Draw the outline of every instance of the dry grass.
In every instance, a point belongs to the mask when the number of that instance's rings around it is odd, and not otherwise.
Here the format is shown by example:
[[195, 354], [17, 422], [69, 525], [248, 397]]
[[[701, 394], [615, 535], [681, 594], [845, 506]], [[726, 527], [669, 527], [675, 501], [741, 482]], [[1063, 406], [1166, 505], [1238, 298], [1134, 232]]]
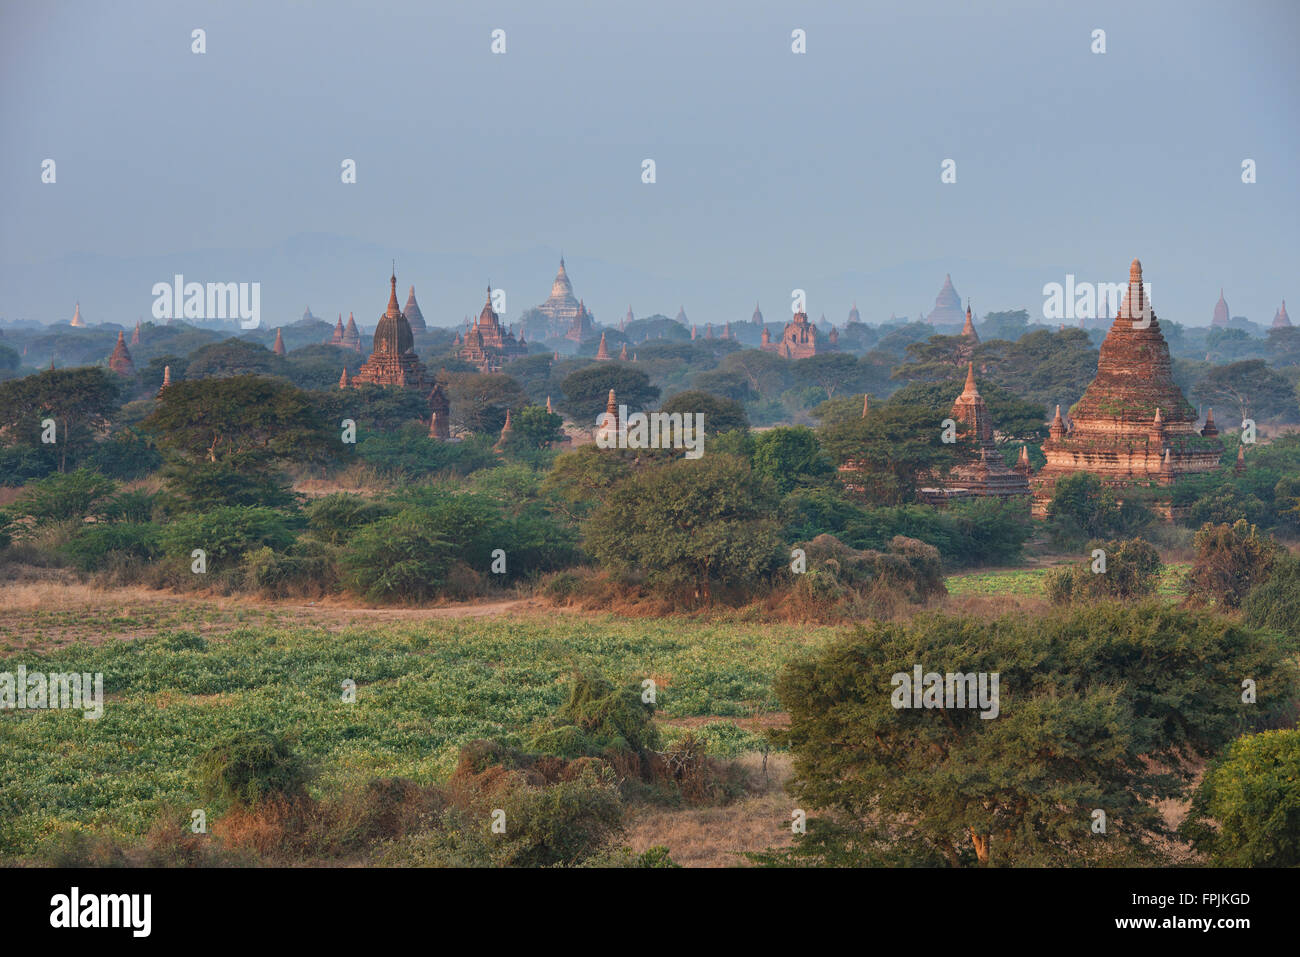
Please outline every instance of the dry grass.
[[775, 754], [768, 757], [766, 779], [762, 770], [762, 756], [749, 754], [735, 762], [745, 767], [758, 791], [725, 806], [668, 809], [649, 807], [634, 810], [624, 837], [634, 852], [640, 853], [655, 845], [667, 846], [673, 860], [684, 867], [741, 867], [750, 865], [742, 853], [788, 846], [793, 840], [790, 825], [793, 800], [784, 790], [791, 773], [788, 755]]

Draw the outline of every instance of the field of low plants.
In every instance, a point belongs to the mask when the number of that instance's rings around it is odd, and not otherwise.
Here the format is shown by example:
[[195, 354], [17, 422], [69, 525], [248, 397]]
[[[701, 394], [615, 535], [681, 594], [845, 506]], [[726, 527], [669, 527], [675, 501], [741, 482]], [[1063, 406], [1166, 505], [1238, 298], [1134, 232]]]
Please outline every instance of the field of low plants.
[[[714, 754], [725, 756], [762, 748], [761, 738], [730, 721], [777, 710], [772, 681], [787, 659], [829, 640], [835, 629], [574, 617], [420, 620], [337, 627], [298, 620], [276, 624], [253, 612], [203, 633], [198, 625], [149, 629], [143, 612], [118, 616], [132, 639], [47, 645], [44, 653], [17, 651], [12, 640], [0, 656], [0, 671], [103, 672], [106, 710], [98, 721], [84, 720], [80, 712], [27, 710], [0, 716], [0, 856], [20, 855], [62, 830], [84, 829], [130, 837], [145, 832], [161, 807], [202, 808], [193, 761], [215, 742], [239, 730], [263, 729], [287, 736], [320, 772], [312, 788], [323, 796], [380, 776], [403, 776], [422, 782], [440, 781], [451, 771], [459, 746], [480, 736], [519, 740], [531, 724], [557, 710], [575, 670], [596, 669], [615, 680], [655, 680], [661, 719], [686, 719]], [[356, 681], [356, 703], [343, 703], [343, 681]], [[59, 616], [43, 612], [36, 628], [53, 624]], [[114, 623], [104, 620], [106, 636], [114, 635]]]
[[[947, 576], [945, 582], [949, 594], [954, 597], [975, 596], [1029, 598], [1046, 599], [1046, 579], [1050, 568], [1028, 568], [984, 570]], [[1192, 564], [1187, 562], [1167, 563], [1162, 567], [1157, 592], [1165, 600], [1174, 601], [1181, 599], [1185, 592], [1183, 581]]]

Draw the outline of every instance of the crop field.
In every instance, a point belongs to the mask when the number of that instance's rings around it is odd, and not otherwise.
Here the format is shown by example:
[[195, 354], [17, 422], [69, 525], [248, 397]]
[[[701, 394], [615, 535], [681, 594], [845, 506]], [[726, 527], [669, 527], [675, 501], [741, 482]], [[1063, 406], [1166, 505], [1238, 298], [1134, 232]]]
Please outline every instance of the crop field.
[[[399, 775], [430, 783], [451, 772], [459, 745], [478, 737], [514, 738], [560, 705], [574, 670], [597, 669], [614, 680], [655, 680], [660, 716], [671, 739], [675, 721], [707, 739], [713, 754], [734, 755], [763, 746], [755, 730], [778, 708], [771, 681], [788, 657], [830, 639], [837, 629], [543, 615], [327, 624], [247, 611], [204, 615], [189, 611], [103, 614], [104, 641], [36, 642], [21, 651], [20, 632], [29, 640], [68, 625], [59, 612], [40, 612], [8, 623], [0, 670], [104, 673], [104, 714], [86, 721], [80, 711], [31, 710], [5, 713], [0, 720], [0, 855], [14, 854], [61, 829], [84, 828], [127, 836], [144, 832], [161, 806], [202, 807], [192, 766], [199, 753], [236, 730], [262, 728], [288, 735], [319, 770], [314, 790], [321, 795], [380, 776]], [[356, 681], [356, 703], [343, 703], [343, 682]]]
[[[975, 596], [1000, 596], [1020, 598], [1045, 598], [1045, 578], [1050, 569], [1044, 568], [1028, 568], [985, 570], [949, 576], [944, 581], [952, 597]], [[1182, 582], [1190, 567], [1190, 562], [1168, 563], [1163, 568], [1157, 592], [1161, 597], [1171, 601], [1181, 599], [1183, 592]]]

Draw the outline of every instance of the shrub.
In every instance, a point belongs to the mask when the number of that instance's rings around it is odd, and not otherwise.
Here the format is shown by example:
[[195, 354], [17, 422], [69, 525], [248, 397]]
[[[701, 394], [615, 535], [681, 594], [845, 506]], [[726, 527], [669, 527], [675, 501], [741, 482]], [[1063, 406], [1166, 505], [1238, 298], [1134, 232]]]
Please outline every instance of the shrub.
[[1093, 601], [1100, 599], [1135, 599], [1150, 596], [1158, 585], [1162, 568], [1160, 557], [1154, 546], [1139, 537], [1127, 541], [1091, 542], [1087, 547], [1090, 551], [1101, 549], [1105, 554], [1105, 572], [1094, 571], [1096, 559], [1090, 558], [1075, 566], [1053, 570], [1048, 574], [1046, 587], [1049, 600], [1056, 604]]
[[335, 578], [332, 557], [326, 547], [314, 541], [304, 540], [293, 545], [285, 552], [278, 552], [267, 546], [245, 553], [242, 560], [245, 586], [271, 597], [284, 597], [292, 595], [322, 595], [334, 584]]
[[214, 746], [202, 755], [198, 763], [198, 774], [205, 796], [239, 807], [250, 808], [272, 799], [295, 800], [306, 796], [306, 785], [310, 776], [305, 762], [293, 752], [285, 739], [265, 731], [243, 731]]
[[54, 522], [94, 517], [101, 514], [101, 506], [118, 488], [117, 483], [92, 470], [83, 468], [70, 473], [52, 475], [26, 486], [22, 495], [12, 506], [16, 515], [32, 517], [38, 525]]
[[425, 508], [409, 507], [388, 518], [369, 525], [358, 531], [346, 548], [341, 559], [345, 580], [353, 590], [372, 601], [423, 601], [433, 598], [446, 583], [454, 560], [452, 537], [434, 514]]
[[1267, 580], [1282, 550], [1277, 543], [1242, 519], [1231, 525], [1206, 525], [1195, 536], [1196, 559], [1188, 575], [1189, 599], [1193, 604], [1212, 604], [1227, 608], [1238, 608], [1251, 588]]
[[1156, 516], [1137, 499], [1137, 491], [1130, 492], [1123, 502], [1117, 499], [1113, 490], [1103, 485], [1097, 477], [1089, 473], [1080, 472], [1063, 477], [1056, 483], [1047, 512], [1046, 526], [1054, 542], [1060, 546], [1074, 547], [1090, 539], [1114, 538], [1134, 532], [1152, 523]]
[[1300, 730], [1288, 729], [1243, 736], [1232, 743], [1225, 756], [1208, 769], [1192, 801], [1190, 812], [1180, 829], [1197, 850], [1207, 853], [1213, 865], [1223, 867], [1300, 867], [1300, 751]]
[[204, 513], [183, 516], [164, 526], [161, 537], [164, 553], [188, 562], [193, 549], [199, 548], [206, 552], [209, 570], [236, 565], [247, 552], [265, 546], [280, 550], [286, 548], [293, 540], [286, 516], [269, 508], [257, 506], [223, 506]]
[[328, 544], [339, 545], [349, 538], [359, 529], [374, 523], [390, 514], [390, 510], [382, 505], [365, 499], [359, 495], [336, 493], [314, 500], [305, 507], [309, 532], [315, 537]]
[[113, 563], [150, 562], [161, 554], [159, 526], [148, 523], [123, 522], [115, 524], [97, 524], [78, 528], [71, 539], [59, 546], [59, 551], [66, 555], [75, 567], [82, 571], [95, 571], [104, 569]]
[[619, 688], [602, 676], [591, 674], [574, 674], [565, 703], [553, 717], [539, 724], [529, 743], [532, 750], [568, 758], [605, 755], [610, 753], [629, 752], [640, 758], [659, 745], [658, 731], [653, 722], [654, 706], [642, 702], [640, 687], [634, 683]]
[[1268, 580], [1251, 588], [1242, 604], [1244, 619], [1248, 625], [1280, 631], [1294, 630], [1300, 619], [1300, 559], [1286, 554], [1280, 554]]

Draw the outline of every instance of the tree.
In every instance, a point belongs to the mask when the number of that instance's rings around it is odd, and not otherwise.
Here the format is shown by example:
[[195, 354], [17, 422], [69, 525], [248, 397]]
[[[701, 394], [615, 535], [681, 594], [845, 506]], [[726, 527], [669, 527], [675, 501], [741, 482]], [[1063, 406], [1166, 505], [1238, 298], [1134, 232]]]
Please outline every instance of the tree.
[[1059, 479], [1056, 483], [1047, 509], [1046, 522], [1049, 533], [1056, 544], [1074, 548], [1089, 539], [1115, 538], [1124, 534], [1130, 534], [1154, 522], [1154, 514], [1132, 496], [1122, 501], [1092, 473], [1078, 472]]
[[837, 464], [851, 466], [845, 477], [847, 482], [860, 487], [874, 501], [891, 504], [914, 501], [922, 482], [945, 473], [956, 463], [958, 451], [968, 448], [969, 442], [943, 443], [941, 419], [930, 409], [892, 401], [871, 407], [867, 416], [843, 421], [819, 430], [820, 444]]
[[576, 371], [565, 378], [561, 385], [563, 396], [560, 407], [577, 423], [594, 427], [598, 416], [605, 411], [609, 392], [613, 388], [619, 405], [625, 405], [630, 412], [642, 410], [658, 399], [660, 394], [659, 388], [652, 386], [646, 373], [623, 363], [601, 362]]
[[108, 429], [112, 414], [120, 407], [121, 399], [116, 375], [99, 367], [51, 370], [0, 383], [0, 431], [12, 437], [14, 442], [40, 449], [43, 445], [44, 419], [54, 419], [54, 435], [59, 452], [59, 472], [65, 472], [69, 450], [78, 456], [93, 446], [97, 436]]
[[260, 344], [237, 338], [231, 338], [202, 346], [189, 355], [185, 374], [188, 379], [211, 377], [262, 375], [288, 375], [288, 365], [286, 360]]
[[508, 375], [500, 373], [449, 373], [442, 379], [450, 407], [450, 416], [453, 423], [470, 432], [492, 434], [499, 433], [503, 427], [507, 411], [520, 409], [528, 404], [528, 399], [518, 382]]
[[631, 476], [608, 493], [585, 527], [584, 545], [605, 567], [626, 580], [642, 575], [649, 584], [680, 592], [693, 591], [697, 599], [709, 604], [716, 585], [749, 593], [767, 579], [779, 564], [781, 543], [772, 516], [776, 503], [771, 483], [753, 473], [745, 462], [730, 457], [714, 455], [694, 460], [679, 459]]
[[252, 375], [241, 375], [228, 378], [175, 383], [161, 394], [156, 409], [141, 426], [156, 435], [159, 446], [193, 461], [218, 462], [232, 457], [246, 463], [309, 460], [338, 445], [338, 438], [319, 420], [307, 394], [285, 382]]
[[1204, 525], [1192, 540], [1197, 554], [1188, 576], [1189, 599], [1192, 603], [1217, 605], [1228, 608], [1237, 608], [1253, 587], [1268, 580], [1283, 550], [1276, 542], [1245, 521], [1240, 519], [1232, 525]]
[[1217, 867], [1300, 867], [1300, 743], [1300, 729], [1282, 729], [1244, 736], [1233, 742], [1225, 755], [1207, 770], [1180, 832]]
[[[792, 659], [776, 682], [777, 695], [790, 716], [789, 728], [772, 732], [775, 742], [790, 746], [794, 760], [793, 793], [800, 806], [817, 812], [787, 860], [868, 864], [1001, 865], [1111, 863], [1158, 859], [1168, 832], [1156, 802], [1183, 797], [1203, 759], [1219, 750], [1257, 716], [1282, 709], [1297, 691], [1292, 645], [1212, 615], [1150, 604], [1134, 607], [1109, 604], [1040, 616], [1012, 615], [993, 621], [935, 615], [859, 628], [811, 657]], [[1262, 708], [1242, 708], [1239, 677], [1258, 674]], [[955, 695], [962, 674], [987, 692], [981, 699]], [[917, 690], [939, 687], [914, 698], [909, 686], [918, 665], [925, 677]], [[1098, 808], [1105, 814], [1105, 833], [1093, 833]]]
[[[977, 386], [986, 403], [996, 431], [1003, 435], [1032, 440], [1044, 437], [1047, 414], [1043, 405], [1025, 401], [992, 381], [982, 379]], [[956, 399], [964, 391], [966, 374], [964, 368], [960, 377], [936, 382], [914, 382], [895, 392], [890, 402], [924, 407], [940, 419], [948, 417]]]
[[512, 418], [512, 441], [530, 449], [542, 449], [550, 447], [554, 443], [564, 442], [566, 437], [562, 429], [563, 420], [560, 415], [547, 411], [543, 406], [529, 405], [517, 411]]
[[1243, 418], [1274, 419], [1290, 422], [1300, 420], [1300, 409], [1297, 405], [1295, 391], [1287, 380], [1266, 365], [1261, 358], [1214, 367], [1193, 387], [1192, 394], [1197, 400], [1210, 405], [1228, 406]]
[[615, 450], [603, 450], [594, 445], [584, 445], [562, 453], [557, 457], [543, 483], [543, 491], [559, 499], [571, 519], [583, 517], [608, 495], [611, 489], [631, 474], [631, 467], [626, 456]]
[[[1155, 592], [1163, 566], [1158, 551], [1150, 544], [1139, 537], [1126, 541], [1094, 542], [1088, 543], [1089, 558], [1081, 563], [1049, 572], [1047, 583], [1048, 598], [1055, 604], [1081, 603], [1107, 599], [1133, 599], [1149, 597]], [[1098, 559], [1093, 556], [1098, 549], [1104, 552], [1104, 566], [1099, 566]]]
[[737, 401], [698, 390], [688, 390], [673, 395], [661, 405], [660, 411], [671, 414], [703, 414], [705, 436], [712, 436], [736, 430], [748, 430], [749, 423], [743, 407]]
[[755, 435], [752, 461], [754, 470], [772, 481], [778, 492], [783, 495], [811, 479], [824, 476], [833, 471], [829, 461], [822, 452], [814, 431], [805, 427], [777, 427]]
[[117, 490], [119, 484], [95, 472], [84, 468], [65, 474], [57, 474], [31, 484], [24, 489], [22, 495], [13, 505], [13, 514], [32, 518], [37, 525], [74, 519], [80, 520], [102, 515], [102, 508]]
[[856, 358], [850, 354], [839, 352], [830, 352], [801, 359], [794, 361], [794, 373], [796, 384], [817, 386], [825, 392], [828, 399], [833, 399], [837, 392], [851, 392], [864, 388], [862, 370]]
[[1028, 331], [1029, 316], [1027, 310], [991, 312], [986, 314], [977, 331], [983, 340], [997, 340], [1016, 341]]

